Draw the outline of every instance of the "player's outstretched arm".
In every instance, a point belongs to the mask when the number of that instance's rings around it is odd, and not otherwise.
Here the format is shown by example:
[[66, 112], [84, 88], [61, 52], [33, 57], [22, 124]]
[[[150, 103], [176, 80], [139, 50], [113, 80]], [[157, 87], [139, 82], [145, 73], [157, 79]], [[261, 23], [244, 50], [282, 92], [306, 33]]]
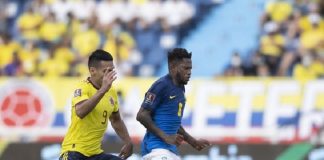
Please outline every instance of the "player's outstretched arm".
[[182, 136], [177, 134], [175, 135], [168, 135], [164, 133], [161, 129], [157, 127], [152, 119], [151, 115], [151, 111], [142, 107], [141, 107], [137, 115], [136, 119], [149, 131], [156, 135], [164, 141], [169, 144], [180, 145], [183, 140]]
[[131, 139], [128, 132], [126, 127], [122, 119], [121, 118], [119, 111], [115, 112], [113, 112], [111, 116], [109, 118], [112, 126], [118, 135], [124, 142], [125, 143], [120, 152], [119, 157], [123, 158], [121, 159], [126, 159], [130, 156], [132, 155], [133, 151], [133, 145], [131, 141]]
[[193, 137], [185, 131], [185, 130], [181, 125], [178, 131], [178, 134], [182, 135], [185, 141], [189, 144], [194, 148], [199, 151], [211, 145], [210, 142], [204, 139], [198, 139], [198, 140]]
[[114, 71], [110, 71], [109, 73], [108, 69], [107, 69], [104, 75], [102, 84], [101, 88], [97, 91], [95, 95], [84, 101], [80, 102], [75, 106], [76, 108], [76, 115], [80, 118], [82, 119], [83, 118], [92, 111], [102, 98], [105, 94], [111, 87], [112, 83], [116, 80], [116, 72]]

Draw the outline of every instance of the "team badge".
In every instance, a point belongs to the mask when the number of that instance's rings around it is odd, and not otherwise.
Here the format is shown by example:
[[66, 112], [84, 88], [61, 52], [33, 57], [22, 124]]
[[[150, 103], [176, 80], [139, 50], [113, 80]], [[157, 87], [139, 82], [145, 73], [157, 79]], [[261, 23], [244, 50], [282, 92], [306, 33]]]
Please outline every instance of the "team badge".
[[150, 92], [147, 92], [146, 95], [144, 103], [150, 104], [154, 104], [153, 103], [155, 99], [156, 95]]
[[74, 97], [82, 96], [81, 95], [81, 89], [76, 89], [74, 93]]

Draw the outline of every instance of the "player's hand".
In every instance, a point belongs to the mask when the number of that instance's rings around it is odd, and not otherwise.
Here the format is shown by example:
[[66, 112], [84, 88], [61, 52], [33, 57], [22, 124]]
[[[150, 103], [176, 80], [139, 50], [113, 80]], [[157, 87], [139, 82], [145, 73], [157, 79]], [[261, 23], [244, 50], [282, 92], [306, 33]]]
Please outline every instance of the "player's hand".
[[193, 142], [188, 143], [194, 148], [199, 151], [211, 145], [210, 142], [204, 139], [201, 139], [197, 140], [193, 140]]
[[165, 142], [169, 144], [172, 144], [177, 146], [181, 145], [184, 139], [184, 138], [183, 136], [179, 134], [174, 134], [176, 135], [167, 135], [164, 139]]
[[112, 84], [116, 79], [117, 78], [116, 75], [116, 71], [112, 70], [113, 71], [109, 71], [108, 67], [104, 74], [101, 87], [100, 89], [101, 89], [105, 92], [106, 92], [110, 89]]
[[128, 157], [132, 155], [133, 151], [133, 144], [130, 142], [127, 143], [122, 147], [120, 152], [119, 157], [123, 159], [127, 159]]

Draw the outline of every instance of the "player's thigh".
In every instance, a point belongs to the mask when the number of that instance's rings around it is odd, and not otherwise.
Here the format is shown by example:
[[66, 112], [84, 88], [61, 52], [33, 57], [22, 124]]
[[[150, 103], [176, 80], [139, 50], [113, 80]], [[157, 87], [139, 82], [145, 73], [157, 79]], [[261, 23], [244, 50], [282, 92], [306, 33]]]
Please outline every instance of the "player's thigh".
[[111, 154], [102, 153], [97, 155], [96, 155], [89, 158], [89, 160], [124, 160], [119, 157]]
[[60, 156], [59, 160], [87, 160], [87, 157], [78, 152], [66, 152], [64, 153]]

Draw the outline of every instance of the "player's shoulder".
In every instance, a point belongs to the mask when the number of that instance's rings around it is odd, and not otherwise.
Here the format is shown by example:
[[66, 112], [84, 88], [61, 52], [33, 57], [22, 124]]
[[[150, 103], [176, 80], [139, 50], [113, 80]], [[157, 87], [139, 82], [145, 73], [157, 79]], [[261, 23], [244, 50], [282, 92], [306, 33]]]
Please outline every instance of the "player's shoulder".
[[91, 85], [91, 83], [88, 79], [85, 79], [78, 81], [76, 85], [78, 87], [87, 87]]
[[90, 85], [91, 83], [89, 79], [82, 79], [84, 80], [80, 80], [79, 83], [83, 85]]
[[152, 84], [151, 89], [156, 89], [161, 90], [167, 88], [169, 84], [170, 83], [168, 78], [169, 78], [168, 76], [165, 76], [161, 77]]
[[167, 85], [169, 81], [167, 76], [162, 76], [164, 77], [161, 77], [154, 82], [153, 85]]
[[109, 90], [110, 92], [117, 93], [117, 90], [115, 86], [114, 88], [113, 84]]

